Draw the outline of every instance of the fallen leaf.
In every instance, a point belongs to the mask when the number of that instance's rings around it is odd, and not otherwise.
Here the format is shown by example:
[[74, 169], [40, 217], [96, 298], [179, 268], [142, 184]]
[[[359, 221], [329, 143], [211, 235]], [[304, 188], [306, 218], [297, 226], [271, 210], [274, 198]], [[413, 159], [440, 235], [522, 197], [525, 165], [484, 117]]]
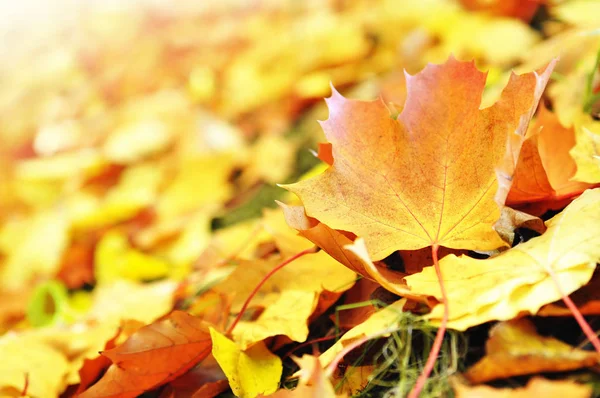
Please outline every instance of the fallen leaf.
[[[494, 198], [499, 186], [496, 175], [502, 179], [497, 199], [503, 203], [515, 163], [506, 152], [508, 142], [511, 151], [517, 151], [528, 123], [551, 72], [553, 63], [540, 74], [513, 75], [500, 101], [490, 108], [479, 110], [486, 75], [477, 70], [472, 63], [462, 63], [451, 58], [445, 64], [428, 66], [419, 74], [407, 77], [407, 102], [397, 120], [390, 119], [388, 110], [381, 101], [367, 102], [346, 100], [336, 91], [327, 101], [330, 111], [330, 118], [322, 123], [327, 139], [332, 143], [334, 163], [326, 172], [310, 180], [285, 187], [300, 197], [308, 214], [334, 229], [348, 231], [364, 238], [372, 258], [378, 261], [398, 249], [415, 250], [435, 244], [458, 249], [489, 250], [498, 248], [504, 244], [491, 226], [500, 218], [500, 209]], [[416, 174], [424, 177], [415, 179]]]
[[[508, 320], [524, 312], [535, 314], [543, 305], [559, 300], [561, 296], [550, 276], [549, 271], [556, 273], [565, 294], [569, 294], [588, 283], [600, 258], [600, 188], [586, 191], [565, 209], [546, 223], [548, 229], [543, 235], [530, 240], [489, 259], [479, 260], [470, 257], [449, 255], [440, 260], [440, 268], [444, 274], [450, 312], [449, 327], [461, 330], [492, 320]], [[412, 292], [442, 298], [435, 272], [430, 268], [425, 268], [422, 272], [405, 278]], [[443, 308], [439, 305], [432, 310], [431, 317], [436, 323], [442, 318]]]
[[[295, 260], [293, 264], [280, 270], [267, 280], [250, 303], [250, 309], [265, 309], [255, 320], [241, 320], [233, 331], [234, 340], [244, 349], [271, 336], [285, 335], [296, 341], [304, 342], [309, 333], [307, 320], [317, 308], [320, 294], [326, 291], [339, 293], [350, 289], [356, 280], [356, 275], [323, 252], [307, 255]], [[268, 272], [284, 259], [279, 256], [266, 260], [242, 261], [227, 279], [215, 286], [214, 290], [224, 294], [235, 292], [231, 309], [233, 313], [238, 312], [254, 288]]]
[[242, 351], [236, 344], [214, 329], [210, 327], [210, 333], [212, 340], [212, 353], [229, 380], [230, 387], [236, 396], [242, 398], [254, 398], [261, 394], [268, 395], [273, 393], [279, 388], [279, 382], [283, 369], [281, 359], [268, 350], [264, 342], [260, 342]]
[[84, 397], [134, 397], [174, 379], [183, 374], [209, 355], [212, 347], [210, 336], [208, 328], [204, 322], [184, 312], [175, 311], [163, 319], [141, 328], [130, 337], [122, 344], [101, 354], [112, 360], [112, 364], [102, 378], [79, 396]]
[[519, 228], [525, 228], [536, 232], [542, 234], [546, 229], [544, 222], [539, 218], [521, 211], [515, 210], [509, 207], [503, 207], [500, 218], [494, 226], [494, 228], [502, 238], [506, 242], [512, 245], [514, 241], [515, 230]]
[[568, 380], [549, 380], [539, 377], [535, 377], [530, 380], [526, 386], [515, 388], [494, 388], [487, 386], [477, 386], [473, 387], [458, 383], [454, 383], [456, 398], [526, 398], [533, 397], [556, 398], [562, 398], [566, 397], [573, 398], [590, 398], [592, 394], [592, 387]]
[[537, 333], [534, 324], [525, 318], [497, 323], [489, 332], [489, 338], [486, 343], [486, 355], [463, 374], [471, 383], [476, 384], [509, 377], [548, 372], [559, 372], [595, 366], [599, 363], [600, 357], [596, 352], [577, 349], [555, 338], [542, 336]]

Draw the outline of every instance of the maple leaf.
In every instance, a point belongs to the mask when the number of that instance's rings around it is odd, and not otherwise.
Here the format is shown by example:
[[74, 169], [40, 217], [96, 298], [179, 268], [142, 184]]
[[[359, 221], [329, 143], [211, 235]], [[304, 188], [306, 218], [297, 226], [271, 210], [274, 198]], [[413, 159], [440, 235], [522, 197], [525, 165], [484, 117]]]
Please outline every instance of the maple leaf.
[[478, 71], [472, 63], [463, 63], [450, 58], [444, 65], [429, 65], [419, 74], [407, 77], [407, 101], [397, 120], [390, 119], [388, 110], [381, 101], [367, 102], [347, 100], [334, 90], [333, 95], [326, 100], [330, 110], [329, 119], [322, 123], [327, 138], [332, 145], [334, 163], [326, 172], [310, 180], [284, 186], [300, 197], [308, 214], [334, 229], [348, 231], [364, 238], [371, 255], [376, 261], [399, 249], [413, 250], [433, 245], [462, 249], [487, 250], [501, 247], [503, 243], [492, 227], [500, 215], [500, 208], [494, 198], [499, 187], [496, 175], [501, 179], [497, 201], [503, 204], [514, 166], [512, 153], [507, 154], [507, 142], [512, 151], [518, 147], [553, 67], [554, 61], [540, 74], [513, 75], [498, 102], [490, 108], [479, 109], [486, 74]]
[[[524, 312], [535, 314], [542, 306], [560, 299], [562, 292], [568, 295], [587, 283], [591, 278], [600, 258], [600, 188], [586, 191], [559, 214], [546, 222], [547, 230], [543, 235], [530, 240], [489, 259], [479, 260], [465, 256], [457, 257], [451, 254], [440, 260], [440, 269], [447, 275], [453, 275], [445, 280], [450, 306], [450, 327], [460, 330], [492, 320], [508, 320]], [[422, 273], [406, 276], [406, 281], [412, 292], [442, 298], [435, 274], [431, 268], [425, 268]], [[439, 305], [432, 310], [431, 317], [438, 322], [442, 317], [443, 306]], [[552, 272], [561, 280], [559, 290], [551, 277]], [[460, 269], [459, 273], [451, 272]]]
[[181, 311], [175, 311], [164, 319], [157, 321], [138, 330], [122, 344], [101, 354], [110, 359], [113, 363], [99, 381], [79, 396], [82, 397], [108, 397], [119, 398], [134, 397], [174, 379], [181, 375], [191, 368], [210, 354], [212, 347], [209, 330], [205, 323], [201, 320]]

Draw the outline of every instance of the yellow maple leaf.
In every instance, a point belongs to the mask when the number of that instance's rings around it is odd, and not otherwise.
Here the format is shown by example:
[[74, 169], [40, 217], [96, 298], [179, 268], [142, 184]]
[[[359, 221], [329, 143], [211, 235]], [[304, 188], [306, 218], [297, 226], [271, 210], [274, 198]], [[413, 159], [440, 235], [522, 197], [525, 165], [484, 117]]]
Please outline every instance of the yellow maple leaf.
[[254, 398], [260, 394], [267, 395], [274, 393], [279, 388], [279, 382], [283, 369], [282, 362], [280, 358], [269, 351], [263, 341], [246, 349], [242, 350], [232, 341], [211, 327], [210, 332], [213, 345], [212, 354], [228, 379], [233, 393], [239, 398]]
[[[546, 222], [547, 230], [542, 236], [530, 240], [487, 260], [478, 260], [470, 257], [450, 255], [440, 260], [440, 266], [445, 276], [444, 281], [448, 293], [449, 317], [448, 327], [461, 330], [492, 320], [509, 320], [523, 312], [536, 313], [541, 306], [559, 300], [562, 296], [550, 275], [554, 272], [560, 282], [560, 288], [567, 295], [584, 285], [590, 280], [600, 258], [600, 188], [586, 191], [559, 214]], [[440, 299], [441, 293], [434, 270], [428, 266], [421, 273], [407, 276], [406, 281], [412, 291], [416, 294], [430, 295]], [[441, 304], [432, 309], [431, 319], [437, 323], [442, 317], [443, 309]]]
[[[233, 331], [234, 340], [244, 349], [257, 342], [276, 335], [286, 335], [296, 341], [304, 341], [309, 334], [307, 320], [316, 308], [320, 294], [326, 291], [340, 293], [352, 287], [356, 279], [356, 274], [339, 263], [323, 252], [307, 255], [295, 260], [292, 267], [285, 267], [268, 279], [250, 303], [251, 308], [265, 308], [255, 321], [240, 321]], [[213, 289], [226, 295], [235, 292], [231, 308], [233, 312], [239, 311], [250, 293], [263, 277], [281, 261], [281, 257], [275, 257], [269, 260], [258, 260], [241, 262], [227, 278]]]

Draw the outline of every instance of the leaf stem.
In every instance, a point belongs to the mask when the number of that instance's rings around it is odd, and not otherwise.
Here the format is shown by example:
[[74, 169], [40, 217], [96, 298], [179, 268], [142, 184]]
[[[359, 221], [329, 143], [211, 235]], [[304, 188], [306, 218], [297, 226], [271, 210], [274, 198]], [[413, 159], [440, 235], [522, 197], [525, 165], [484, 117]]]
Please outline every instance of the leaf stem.
[[600, 341], [598, 337], [577, 307], [568, 295], [564, 291], [560, 285], [558, 277], [554, 271], [550, 266], [546, 270], [553, 281], [558, 291], [562, 297], [562, 299], [573, 315], [573, 316], [590, 342], [594, 347], [594, 348], [600, 354]]
[[297, 253], [291, 257], [279, 264], [266, 274], [261, 281], [257, 284], [244, 303], [240, 311], [233, 322], [229, 327], [225, 334], [231, 334], [233, 330], [240, 320], [249, 305], [249, 304], [252, 299], [258, 292], [264, 284], [271, 276], [284, 267], [295, 260], [305, 255], [317, 252], [318, 248], [315, 246]]
[[432, 247], [432, 255], [435, 269], [440, 287], [444, 309], [442, 321], [438, 330], [423, 371], [417, 380], [417, 382], [408, 396], [408, 398], [417, 398], [421, 392], [432, 371], [442, 346], [443, 341], [449, 316], [448, 300], [438, 259], [438, 253], [439, 245], [435, 244]]

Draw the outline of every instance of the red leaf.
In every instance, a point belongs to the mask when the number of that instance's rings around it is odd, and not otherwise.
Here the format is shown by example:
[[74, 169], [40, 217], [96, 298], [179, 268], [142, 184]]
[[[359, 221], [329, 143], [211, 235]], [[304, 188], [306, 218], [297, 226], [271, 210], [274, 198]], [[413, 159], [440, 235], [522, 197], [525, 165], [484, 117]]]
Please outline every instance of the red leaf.
[[211, 352], [212, 344], [209, 332], [205, 322], [184, 312], [176, 311], [165, 318], [142, 328], [135, 333], [121, 345], [102, 353], [113, 362], [111, 366], [100, 380], [79, 397], [104, 397], [121, 398], [134, 397], [164, 384], [180, 376], [205, 358]]

